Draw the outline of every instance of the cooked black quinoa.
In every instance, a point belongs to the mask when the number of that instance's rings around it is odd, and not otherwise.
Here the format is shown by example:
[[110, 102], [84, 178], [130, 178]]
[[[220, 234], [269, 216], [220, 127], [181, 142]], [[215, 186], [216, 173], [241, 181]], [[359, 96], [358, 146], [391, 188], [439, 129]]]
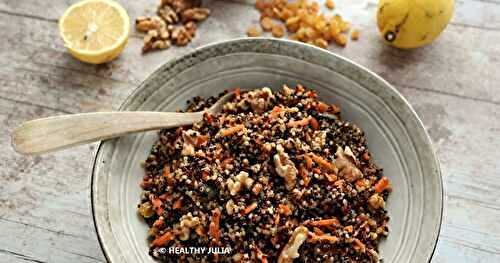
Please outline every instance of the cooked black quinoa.
[[[224, 106], [223, 112], [215, 116], [205, 115], [204, 120], [191, 126], [162, 130], [145, 163], [145, 175], [141, 186], [144, 190], [138, 210], [150, 227], [151, 245], [149, 253], [156, 259], [166, 262], [210, 262], [218, 260], [228, 262], [375, 262], [379, 260], [377, 247], [380, 239], [388, 234], [388, 218], [384, 205], [391, 188], [381, 169], [373, 163], [367, 148], [363, 131], [355, 125], [341, 119], [339, 107], [318, 101], [316, 93], [299, 85], [295, 88], [284, 87], [280, 92], [272, 92], [267, 88], [246, 92], [236, 91], [232, 100]], [[175, 247], [228, 247], [232, 249], [231, 254], [170, 254], [168, 248]], [[214, 103], [221, 95], [204, 100], [198, 96], [188, 103], [187, 111], [201, 111]], [[295, 242], [300, 246], [296, 259], [289, 246]], [[300, 230], [305, 230], [306, 241], [297, 241]]]

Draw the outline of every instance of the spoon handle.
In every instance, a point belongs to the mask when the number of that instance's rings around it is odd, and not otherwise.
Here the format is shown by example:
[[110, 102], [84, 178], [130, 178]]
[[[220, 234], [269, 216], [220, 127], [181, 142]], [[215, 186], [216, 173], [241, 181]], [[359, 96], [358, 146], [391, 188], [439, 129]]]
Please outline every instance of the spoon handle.
[[153, 112], [97, 112], [93, 113], [87, 113], [57, 116], [29, 121], [24, 123], [13, 131], [12, 136], [12, 143], [17, 152], [24, 154], [39, 154], [97, 141], [118, 137], [130, 133], [189, 125], [202, 120], [203, 116], [203, 112], [187, 113]]

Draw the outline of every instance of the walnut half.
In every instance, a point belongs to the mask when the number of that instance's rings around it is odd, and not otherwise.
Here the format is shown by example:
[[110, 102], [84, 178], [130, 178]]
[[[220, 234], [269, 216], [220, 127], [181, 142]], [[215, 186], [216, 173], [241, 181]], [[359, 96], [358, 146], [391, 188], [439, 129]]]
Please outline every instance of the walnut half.
[[185, 10], [181, 13], [181, 18], [183, 23], [185, 23], [189, 21], [193, 21], [197, 22], [205, 20], [209, 15], [210, 14], [210, 10], [206, 8], [193, 8]]
[[291, 263], [295, 260], [294, 259], [299, 257], [300, 256], [298, 252], [298, 251], [300, 247], [304, 242], [307, 238], [309, 232], [307, 228], [303, 226], [298, 226], [300, 227], [295, 228], [288, 242], [284, 247], [280, 254], [278, 259], [278, 263]]
[[298, 172], [294, 164], [290, 159], [288, 155], [284, 150], [283, 146], [277, 144], [276, 148], [278, 153], [274, 155], [274, 161], [276, 173], [280, 176], [284, 178], [286, 187], [289, 190], [294, 189], [296, 182], [296, 177]]
[[337, 147], [335, 163], [339, 170], [339, 176], [349, 182], [353, 182], [363, 177], [362, 173], [356, 166], [356, 159], [350, 148], [346, 146], [344, 151], [341, 147]]

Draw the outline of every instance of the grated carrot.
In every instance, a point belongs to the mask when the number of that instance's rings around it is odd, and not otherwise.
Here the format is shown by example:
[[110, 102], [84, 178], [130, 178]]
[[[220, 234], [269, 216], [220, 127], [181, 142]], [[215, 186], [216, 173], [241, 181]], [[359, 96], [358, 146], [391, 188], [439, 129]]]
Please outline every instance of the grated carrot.
[[153, 247], [157, 247], [164, 246], [170, 241], [174, 239], [174, 235], [173, 233], [169, 231], [164, 234], [160, 236], [155, 238], [152, 242], [151, 244]]
[[319, 128], [319, 124], [317, 120], [313, 117], [311, 117], [310, 120], [311, 127], [315, 130], [318, 130]]
[[241, 213], [241, 215], [246, 215], [250, 213], [252, 211], [257, 208], [257, 202], [255, 202], [251, 204], [244, 209]]
[[334, 114], [336, 114], [340, 112], [340, 107], [334, 104], [333, 104], [329, 107], [331, 107], [331, 112]]
[[219, 133], [220, 135], [226, 137], [224, 136], [229, 136], [239, 132], [245, 129], [245, 126], [243, 124], [239, 124], [225, 129], [221, 129]]
[[238, 87], [233, 90], [233, 91], [236, 97], [239, 98], [241, 94], [241, 89], [242, 88]]
[[301, 120], [294, 121], [290, 121], [287, 123], [287, 127], [290, 128], [294, 128], [303, 126], [307, 126], [309, 123], [309, 118], [304, 118]]
[[198, 147], [202, 146], [203, 145], [208, 142], [209, 136], [207, 135], [199, 135], [198, 137], [197, 135], [195, 146]]
[[167, 166], [164, 166], [162, 175], [167, 179], [167, 183], [168, 185], [172, 185], [174, 182], [174, 178], [170, 171], [170, 167], [166, 165]]
[[326, 104], [322, 102], [318, 102], [316, 105], [316, 109], [318, 112], [323, 113], [328, 111], [330, 107]]
[[279, 213], [276, 213], [274, 217], [274, 223], [277, 225], [278, 224], [280, 220], [280, 216]]
[[336, 172], [337, 168], [336, 168], [335, 164], [332, 163], [322, 157], [312, 153], [311, 156], [314, 162], [320, 166], [330, 171], [335, 172]]
[[207, 123], [211, 124], [214, 120], [213, 115], [209, 114], [211, 113], [205, 112], [203, 115], [205, 120], [206, 120]]
[[307, 97], [310, 98], [316, 98], [317, 96], [316, 92], [315, 92], [311, 90], [312, 91], [308, 91], [306, 94]]
[[337, 177], [335, 174], [325, 174], [325, 176], [329, 182], [333, 182], [337, 181], [338, 178]]
[[221, 163], [221, 168], [223, 168], [223, 169], [235, 159], [231, 157], [227, 157], [229, 158], [225, 158]]
[[278, 106], [274, 106], [269, 115], [270, 117], [270, 118], [274, 119], [278, 117], [281, 112], [283, 111], [283, 108]]
[[158, 198], [163, 201], [171, 201], [172, 199], [172, 195], [168, 194], [169, 193], [165, 193], [161, 195]]
[[313, 231], [316, 235], [324, 235], [325, 233], [323, 231], [316, 227], [315, 228], [314, 226]]
[[295, 91], [296, 89], [296, 93], [302, 93], [306, 90], [305, 89], [301, 84], [297, 84]]
[[322, 170], [318, 168], [314, 168], [312, 169], [313, 173], [318, 174], [318, 175], [322, 173], [321, 171]]
[[210, 173], [207, 171], [203, 171], [202, 174], [202, 180], [204, 181], [208, 181], [209, 179]]
[[201, 151], [197, 151], [196, 153], [195, 151], [195, 157], [202, 158], [206, 158], [206, 154], [205, 153]]
[[267, 257], [267, 255], [262, 252], [258, 247], [255, 247], [256, 257], [258, 259], [260, 259], [261, 263], [266, 263], [268, 262]]
[[305, 156], [304, 154], [304, 158], [306, 161], [306, 167], [307, 169], [311, 169], [313, 165], [313, 161], [310, 156], [306, 154]]
[[336, 186], [340, 188], [343, 187], [345, 181], [342, 179], [341, 180], [337, 180], [334, 184]]
[[306, 169], [304, 166], [300, 166], [300, 174], [304, 182], [304, 186], [308, 186], [309, 182], [310, 182], [310, 178]]
[[331, 225], [336, 226], [340, 226], [340, 223], [338, 219], [336, 218], [332, 218], [330, 219], [324, 219], [313, 221], [309, 221], [307, 224], [311, 226], [329, 226]]
[[205, 231], [203, 227], [204, 226], [199, 225], [201, 226], [196, 227], [195, 231], [199, 236], [204, 237], [205, 235]]
[[220, 210], [217, 208], [216, 208], [212, 210], [212, 220], [209, 226], [209, 235], [211, 236], [215, 243], [218, 243], [220, 238], [220, 226], [219, 228], [220, 222], [221, 213]]
[[380, 193], [387, 189], [387, 191], [390, 187], [390, 183], [387, 177], [383, 177], [374, 185], [375, 192]]
[[163, 213], [164, 209], [161, 207], [163, 202], [158, 198], [151, 198], [151, 202], [153, 206], [154, 209], [158, 215], [161, 215]]
[[338, 242], [339, 238], [334, 236], [325, 234], [321, 235], [320, 235], [313, 233], [311, 235], [310, 241], [313, 242], [320, 242], [325, 241], [330, 243], [334, 243]]
[[172, 207], [174, 209], [180, 209], [182, 206], [182, 198], [178, 198], [180, 199], [177, 199], [174, 203]]
[[279, 204], [278, 207], [280, 213], [285, 215], [286, 216], [291, 215], [292, 213], [292, 211], [288, 205], [284, 204]]
[[366, 247], [365, 244], [362, 243], [359, 239], [355, 238], [353, 240], [354, 245], [354, 249], [363, 253], [366, 251]]
[[160, 218], [156, 220], [153, 224], [153, 227], [159, 227], [163, 226], [164, 222], [164, 221], [160, 216]]

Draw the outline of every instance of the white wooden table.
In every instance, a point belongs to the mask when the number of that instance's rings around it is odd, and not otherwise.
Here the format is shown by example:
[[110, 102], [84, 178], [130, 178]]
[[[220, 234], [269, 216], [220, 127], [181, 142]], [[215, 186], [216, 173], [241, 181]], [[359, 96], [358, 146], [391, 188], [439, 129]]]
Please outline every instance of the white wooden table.
[[[244, 36], [248, 25], [258, 22], [258, 13], [251, 5], [233, 1], [213, 1], [206, 3], [212, 10], [212, 16], [200, 26], [196, 39], [187, 48], [172, 48], [166, 51], [141, 55], [142, 36], [134, 32], [124, 54], [117, 60], [107, 65], [95, 66], [80, 63], [67, 54], [58, 36], [57, 19], [74, 0], [1, 0], [0, 5], [0, 254], [0, 262], [105, 262], [98, 244], [89, 210], [89, 176], [94, 145], [83, 146], [62, 152], [34, 157], [19, 156], [11, 149], [9, 132], [22, 121], [51, 115], [116, 109], [126, 96], [149, 74], [163, 63], [205, 44]], [[379, 40], [375, 23], [375, 4], [359, 5], [360, 0], [336, 0], [340, 13], [348, 13], [355, 26], [361, 29], [361, 39], [344, 49], [331, 46], [331, 50], [364, 65], [384, 77], [406, 96], [421, 117], [433, 140], [442, 164], [446, 192], [445, 213], [441, 234], [433, 262], [500, 262], [500, 0], [458, 0], [453, 21], [438, 41], [427, 47], [411, 51], [401, 51], [387, 47]], [[132, 18], [154, 12], [156, 0], [122, 1]]]

